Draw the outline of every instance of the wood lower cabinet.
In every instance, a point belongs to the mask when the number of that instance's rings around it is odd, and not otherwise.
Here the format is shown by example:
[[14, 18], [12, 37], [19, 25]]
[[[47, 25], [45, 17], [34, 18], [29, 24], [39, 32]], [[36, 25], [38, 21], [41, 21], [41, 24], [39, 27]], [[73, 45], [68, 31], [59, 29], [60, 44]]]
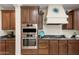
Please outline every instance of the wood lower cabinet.
[[46, 49], [38, 49], [39, 52], [37, 53], [40, 55], [48, 55], [49, 54], [49, 50], [45, 48]]
[[1, 40], [0, 41], [0, 55], [15, 55], [15, 40], [12, 38], [8, 39], [10, 38], [6, 38], [6, 41], [5, 39]]
[[38, 54], [41, 55], [48, 55], [49, 53], [49, 41], [47, 40], [41, 40], [40, 38], [38, 45]]
[[79, 55], [79, 40], [68, 40], [68, 55]]
[[38, 45], [40, 46], [37, 46], [41, 49], [45, 48], [49, 48], [49, 41], [47, 40], [41, 40], [40, 38]]
[[36, 49], [22, 49], [22, 53], [21, 51], [22, 55], [37, 55], [38, 54], [38, 50]]
[[50, 46], [49, 50], [49, 54], [52, 55], [58, 55], [58, 40], [50, 40], [50, 45], [48, 46]]
[[5, 55], [5, 40], [0, 40], [0, 55]]
[[6, 49], [5, 52], [6, 50], [6, 55], [15, 55], [15, 40], [13, 39], [9, 39], [11, 40], [6, 40], [5, 45], [6, 43], [5, 47], [6, 45]]
[[68, 44], [67, 40], [59, 40], [59, 49], [58, 47], [59, 51], [59, 55], [67, 55], [68, 51], [67, 53], [68, 49], [68, 45], [67, 42]]
[[22, 49], [22, 54], [25, 55], [79, 55], [79, 40], [55, 40], [51, 39], [53, 40], [48, 39], [50, 40], [40, 39], [38, 41], [38, 49]]

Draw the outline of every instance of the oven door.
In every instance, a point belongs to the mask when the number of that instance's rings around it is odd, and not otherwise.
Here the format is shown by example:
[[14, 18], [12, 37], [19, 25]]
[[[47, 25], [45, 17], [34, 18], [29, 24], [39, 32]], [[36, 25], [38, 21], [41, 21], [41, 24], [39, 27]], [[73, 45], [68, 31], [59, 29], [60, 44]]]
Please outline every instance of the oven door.
[[23, 45], [22, 43], [23, 48], [28, 48], [26, 49], [30, 48], [28, 49], [33, 48], [37, 48], [36, 39], [23, 39]]

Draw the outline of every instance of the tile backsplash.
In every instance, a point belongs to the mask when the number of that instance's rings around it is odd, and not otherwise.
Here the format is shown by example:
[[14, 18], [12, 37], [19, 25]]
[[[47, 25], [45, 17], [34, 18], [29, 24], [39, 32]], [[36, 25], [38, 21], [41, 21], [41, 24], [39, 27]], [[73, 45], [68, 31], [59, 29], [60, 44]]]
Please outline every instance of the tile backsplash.
[[13, 30], [0, 30], [0, 34], [1, 36], [6, 35], [7, 35], [12, 32], [14, 32], [14, 36], [15, 35], [15, 31]]
[[5, 31], [8, 35], [10, 32], [14, 32], [15, 35], [15, 30], [5, 30]]
[[70, 38], [74, 33], [74, 32], [79, 35], [79, 30], [62, 30], [63, 33], [66, 37]]
[[61, 25], [43, 25], [43, 31], [44, 31], [46, 35], [59, 35], [63, 34], [62, 31]]
[[62, 29], [62, 25], [45, 25], [44, 23], [43, 28], [44, 33], [45, 31], [45, 35], [64, 35], [69, 38], [74, 34], [75, 31], [77, 35], [78, 33], [79, 35], [79, 30], [64, 30]]

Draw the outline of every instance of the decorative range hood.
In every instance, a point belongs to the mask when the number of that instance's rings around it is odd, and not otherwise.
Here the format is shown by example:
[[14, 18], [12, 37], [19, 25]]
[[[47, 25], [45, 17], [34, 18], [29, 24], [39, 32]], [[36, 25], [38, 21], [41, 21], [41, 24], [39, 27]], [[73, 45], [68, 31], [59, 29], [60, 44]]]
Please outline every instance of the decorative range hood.
[[67, 20], [68, 16], [67, 16], [63, 7], [63, 5], [57, 4], [58, 5], [52, 4], [54, 5], [48, 5], [47, 15], [47, 19], [46, 24], [67, 24], [69, 22]]

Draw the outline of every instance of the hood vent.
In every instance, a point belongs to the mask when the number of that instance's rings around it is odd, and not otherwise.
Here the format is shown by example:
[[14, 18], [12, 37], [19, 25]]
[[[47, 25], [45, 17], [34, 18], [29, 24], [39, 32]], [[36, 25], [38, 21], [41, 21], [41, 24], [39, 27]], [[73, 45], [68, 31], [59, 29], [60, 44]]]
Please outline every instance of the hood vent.
[[62, 5], [48, 5], [47, 15], [47, 19], [46, 24], [67, 24], [69, 22], [67, 20], [68, 16], [66, 14], [64, 9]]

